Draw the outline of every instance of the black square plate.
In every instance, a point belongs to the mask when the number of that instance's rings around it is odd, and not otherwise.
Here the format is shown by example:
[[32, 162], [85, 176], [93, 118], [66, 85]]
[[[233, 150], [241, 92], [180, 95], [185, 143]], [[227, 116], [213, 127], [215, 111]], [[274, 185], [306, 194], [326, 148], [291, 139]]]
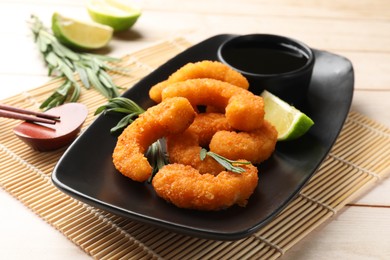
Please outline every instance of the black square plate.
[[[316, 59], [306, 107], [303, 111], [313, 119], [315, 124], [306, 135], [296, 141], [278, 143], [273, 156], [259, 167], [259, 184], [245, 209], [237, 206], [218, 212], [204, 212], [177, 208], [157, 196], [151, 184], [134, 182], [118, 173], [112, 164], [112, 154], [117, 138], [111, 135], [109, 130], [118, 122], [119, 118], [108, 116], [99, 116], [91, 125], [66, 151], [56, 166], [52, 175], [52, 180], [57, 187], [66, 193], [89, 204], [128, 218], [177, 232], [203, 238], [222, 240], [234, 240], [248, 236], [269, 222], [293, 199], [312, 176], [326, 157], [337, 137], [349, 112], [353, 94], [354, 76], [352, 64], [346, 58], [324, 51], [314, 50]], [[185, 64], [202, 60], [217, 60], [217, 49], [221, 43], [234, 36], [225, 34], [212, 37], [188, 49], [170, 60], [143, 79], [123, 95], [133, 100], [145, 108], [155, 104], [148, 97], [149, 87], [165, 79], [172, 73]]]

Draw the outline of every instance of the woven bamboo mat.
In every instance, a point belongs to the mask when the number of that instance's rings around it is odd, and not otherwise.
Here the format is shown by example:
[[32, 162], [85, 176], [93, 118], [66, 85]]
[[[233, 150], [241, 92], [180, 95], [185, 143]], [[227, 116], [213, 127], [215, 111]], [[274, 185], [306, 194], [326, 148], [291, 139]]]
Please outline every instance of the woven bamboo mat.
[[[65, 149], [43, 153], [33, 151], [13, 135], [12, 128], [18, 123], [7, 119], [0, 119], [0, 184], [3, 188], [94, 258], [103, 259], [155, 258], [170, 259], [241, 259], [245, 258], [268, 259], [278, 258], [314, 229], [339, 212], [345, 205], [364, 192], [390, 173], [390, 129], [383, 126], [356, 112], [351, 112], [339, 137], [331, 152], [319, 170], [294, 201], [269, 224], [249, 237], [238, 241], [218, 241], [201, 239], [173, 233], [126, 219], [87, 205], [60, 192], [51, 182], [51, 172]], [[183, 39], [168, 41], [124, 57], [122, 66], [128, 66], [131, 70], [130, 76], [114, 74], [113, 78], [118, 85], [128, 88], [168, 59], [191, 45]], [[37, 109], [40, 104], [60, 82], [57, 80], [35, 89], [4, 100], [3, 103], [29, 109]], [[83, 91], [80, 102], [88, 105], [90, 113], [84, 127], [88, 126], [94, 118], [93, 113], [98, 106], [103, 104], [107, 101], [93, 90]]]

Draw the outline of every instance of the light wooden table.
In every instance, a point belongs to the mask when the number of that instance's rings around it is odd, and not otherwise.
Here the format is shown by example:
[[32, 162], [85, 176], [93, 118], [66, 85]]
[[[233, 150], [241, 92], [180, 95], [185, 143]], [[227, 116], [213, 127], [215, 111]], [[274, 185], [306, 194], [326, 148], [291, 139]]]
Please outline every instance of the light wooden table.
[[[132, 30], [116, 35], [110, 45], [108, 55], [119, 57], [162, 41], [178, 37], [184, 37], [194, 44], [213, 35], [224, 33], [246, 34], [251, 33], [269, 33], [289, 36], [300, 40], [315, 48], [330, 51], [344, 56], [351, 60], [354, 66], [356, 82], [352, 109], [390, 127], [390, 0], [339, 0], [335, 1], [305, 0], [278, 0], [274, 1], [256, 0], [189, 0], [185, 1], [171, 0], [151, 0], [138, 2], [143, 8], [143, 15]], [[386, 179], [373, 190], [346, 207], [344, 211], [313, 232], [301, 242], [286, 253], [283, 259], [390, 259], [390, 180]], [[32, 13], [36, 14], [49, 26], [52, 13], [56, 11], [68, 16], [89, 19], [82, 2], [78, 0], [0, 0], [0, 100], [23, 91], [40, 86], [48, 81], [47, 71], [35, 46], [28, 28], [27, 21]], [[85, 253], [3, 190], [0, 188], [0, 259], [82, 259], [89, 258]]]

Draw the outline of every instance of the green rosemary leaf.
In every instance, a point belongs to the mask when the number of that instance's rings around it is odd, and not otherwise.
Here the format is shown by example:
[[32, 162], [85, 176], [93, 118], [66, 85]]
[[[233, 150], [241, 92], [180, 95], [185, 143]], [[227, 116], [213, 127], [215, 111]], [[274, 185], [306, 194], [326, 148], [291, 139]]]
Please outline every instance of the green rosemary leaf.
[[142, 108], [136, 103], [132, 100], [125, 98], [121, 98], [119, 97], [114, 99], [117, 103], [118, 106], [123, 106], [127, 108], [132, 111], [138, 111], [140, 114], [146, 111]]
[[94, 114], [95, 116], [102, 113], [102, 112], [106, 110], [106, 107], [105, 106], [101, 106], [96, 109]]
[[95, 54], [91, 55], [99, 59], [100, 60], [102, 60], [108, 62], [118, 62], [121, 60], [119, 59], [114, 57], [106, 56], [102, 55]]
[[82, 58], [78, 55], [80, 54], [75, 53], [66, 47], [62, 45], [61, 46], [61, 50], [62, 50], [65, 57], [74, 62], [78, 61]]
[[107, 64], [105, 64], [104, 69], [110, 71], [115, 72], [122, 75], [128, 76], [130, 71], [129, 69], [125, 68], [111, 66]]
[[202, 148], [200, 152], [200, 156], [201, 160], [204, 160], [206, 156], [207, 155], [211, 157], [220, 164], [227, 170], [239, 174], [245, 172], [245, 169], [236, 165], [242, 164], [240, 165], [247, 165], [251, 163], [247, 161], [234, 161], [226, 158], [213, 152], [209, 151], [205, 150], [207, 149]]
[[148, 149], [145, 155], [149, 160], [150, 164], [153, 166], [152, 175], [148, 178], [148, 183], [151, 183], [152, 180], [155, 175], [164, 165], [168, 164], [168, 157], [164, 151], [162, 143], [162, 139], [159, 139], [159, 140], [153, 143]]
[[92, 57], [92, 60], [94, 64], [100, 68], [102, 68], [106, 65], [103, 64], [106, 62], [96, 57]]
[[92, 59], [89, 65], [90, 69], [92, 69], [92, 71], [96, 74], [100, 71], [100, 67], [99, 64], [96, 63], [96, 60], [93, 59], [93, 61]]
[[47, 45], [46, 41], [41, 38], [37, 38], [37, 41], [36, 41], [38, 45], [40, 52], [46, 52], [48, 48], [48, 43]]
[[73, 89], [72, 94], [69, 100], [71, 102], [76, 102], [79, 98], [81, 91], [81, 86], [76, 82], [74, 82], [73, 85]]
[[48, 64], [49, 65], [53, 68], [57, 67], [58, 65], [58, 61], [57, 63], [58, 58], [57, 57], [54, 53], [51, 52], [49, 53], [45, 56], [45, 60]]
[[66, 97], [67, 95], [67, 94], [72, 86], [72, 82], [68, 80], [66, 80], [56, 91], [56, 93], [60, 94], [62, 96]]
[[[115, 107], [111, 107], [113, 108], [107, 108], [105, 111], [105, 113], [115, 112], [118, 113], [129, 114], [133, 114], [132, 111], [127, 108]], [[137, 115], [140, 113], [136, 113]]]
[[111, 128], [110, 131], [113, 135], [114, 134], [120, 133], [120, 132], [134, 121], [135, 117], [136, 117], [140, 114], [134, 113], [127, 115], [120, 120], [115, 127]]
[[211, 157], [224, 167], [226, 169], [229, 171], [232, 171], [233, 168], [231, 164], [225, 160], [222, 159], [218, 157], [213, 155], [214, 154], [209, 154], [210, 158]]
[[54, 93], [50, 96], [40, 105], [40, 109], [44, 109], [50, 106], [48, 105], [51, 104], [52, 100], [56, 99], [55, 98], [55, 94], [57, 93]]
[[42, 103], [40, 107], [41, 109], [45, 109], [47, 107], [54, 107], [58, 106], [59, 103], [60, 105], [62, 98], [62, 96], [58, 96], [57, 93], [53, 93], [46, 101]]
[[47, 41], [48, 44], [51, 44], [52, 41], [55, 41], [55, 36], [50, 33], [49, 33], [48, 29], [44, 27], [42, 23], [41, 22], [40, 27], [37, 27], [37, 29], [36, 33], [39, 34], [38, 37], [43, 39]]
[[78, 74], [80, 79], [84, 86], [85, 87], [88, 89], [90, 88], [90, 84], [89, 82], [87, 73], [84, 67], [83, 67], [78, 63], [76, 63], [75, 66], [75, 68]]
[[61, 105], [65, 102], [70, 101], [76, 102], [80, 96], [81, 90], [81, 86], [75, 79], [75, 74], [78, 75], [83, 86], [88, 90], [92, 84], [105, 98], [110, 98], [119, 96], [118, 87], [115, 85], [107, 71], [114, 71], [107, 62], [116, 62], [120, 60], [118, 59], [106, 56], [87, 53], [77, 53], [63, 45], [56, 38], [42, 23], [37, 16], [32, 15], [31, 20], [30, 27], [39, 50], [41, 53], [48, 68], [48, 76], [59, 76], [65, 78], [65, 83], [61, 86], [40, 105], [41, 109], [49, 109], [55, 106]]
[[110, 99], [108, 103], [97, 108], [95, 115], [99, 114], [104, 112], [104, 114], [113, 112], [117, 113], [126, 114], [126, 116], [119, 121], [116, 126], [111, 129], [111, 133], [116, 133], [123, 129], [134, 121], [136, 117], [145, 112], [146, 111], [139, 106], [133, 101], [129, 99], [122, 97], [117, 97]]
[[202, 150], [201, 148], [200, 154], [200, 158], [202, 161], [206, 158], [207, 154], [207, 150], [203, 148]]
[[53, 41], [51, 45], [54, 52], [59, 56], [63, 58], [67, 58], [73, 61], [77, 61], [80, 60], [80, 57], [75, 53], [57, 41]]
[[[126, 127], [130, 124], [141, 114], [146, 111], [136, 103], [130, 99], [123, 97], [116, 97], [109, 100], [108, 103], [97, 108], [95, 115], [102, 113], [105, 114], [112, 112], [126, 114], [117, 124], [117, 125], [110, 129], [111, 134], [118, 134]], [[153, 172], [151, 176], [148, 180], [148, 182], [151, 182], [153, 177], [162, 167], [168, 163], [168, 159], [166, 153], [164, 152], [162, 140], [160, 139], [154, 143], [150, 146], [145, 154], [153, 168]]]
[[98, 75], [99, 79], [102, 83], [104, 85], [109, 88], [115, 89], [116, 87], [116, 86], [111, 79], [111, 77], [104, 71], [100, 71]]
[[117, 123], [117, 125], [110, 129], [110, 132], [113, 134], [115, 134], [122, 130], [126, 127], [131, 123], [133, 122], [133, 121], [129, 115], [124, 117]]
[[63, 58], [66, 57], [64, 53], [63, 53], [59, 43], [55, 42], [56, 43], [51, 44], [52, 50], [56, 55]]
[[99, 80], [100, 80], [105, 87], [110, 90], [112, 98], [113, 97], [119, 96], [119, 93], [118, 88], [114, 82], [112, 81], [111, 77], [106, 71], [102, 70], [101, 70], [98, 75]]
[[72, 62], [72, 61], [66, 58], [64, 58], [63, 61], [66, 65], [68, 67], [72, 70], [72, 72], [74, 71], [78, 72], [75, 70], [75, 66]]
[[127, 114], [132, 118], [134, 118], [146, 111], [139, 106], [133, 101], [129, 99], [122, 97], [117, 97], [115, 98], [110, 99], [108, 103], [97, 108], [96, 112], [95, 110], [95, 115], [102, 113], [102, 112], [107, 113], [114, 112], [118, 113]]
[[57, 59], [57, 64], [58, 62], [57, 68], [67, 79], [73, 82], [75, 82], [75, 80], [73, 70], [72, 68], [68, 67], [66, 63], [64, 63], [64, 61], [60, 59]]
[[110, 99], [108, 103], [100, 107], [96, 110], [95, 115], [96, 115], [104, 111], [104, 110], [114, 112], [124, 113], [129, 114], [136, 113], [137, 115], [141, 114], [146, 111], [138, 105], [138, 104], [131, 100], [127, 98], [121, 97], [116, 97], [111, 99]]
[[55, 107], [63, 103], [67, 98], [68, 93], [69, 93], [72, 86], [72, 83], [68, 80], [66, 80], [61, 86], [56, 89], [54, 93], [42, 103], [40, 107], [41, 109], [45, 109]]
[[48, 66], [48, 76], [52, 76], [52, 74], [54, 70], [55, 69], [51, 66]]
[[101, 94], [107, 98], [111, 98], [112, 97], [105, 87], [102, 85], [94, 71], [90, 68], [86, 68], [86, 73], [87, 73], [90, 84], [95, 87], [95, 89], [99, 91]]

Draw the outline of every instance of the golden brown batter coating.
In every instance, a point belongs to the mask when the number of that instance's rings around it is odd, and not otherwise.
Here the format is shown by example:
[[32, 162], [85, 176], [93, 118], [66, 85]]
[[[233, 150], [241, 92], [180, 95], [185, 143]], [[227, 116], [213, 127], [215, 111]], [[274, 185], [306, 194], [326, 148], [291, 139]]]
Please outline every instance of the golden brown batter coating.
[[271, 124], [264, 120], [262, 128], [249, 132], [220, 131], [213, 136], [213, 137], [209, 145], [211, 151], [232, 160], [244, 159], [249, 161], [253, 164], [257, 164], [269, 158], [274, 151], [277, 140], [277, 131]]
[[186, 131], [180, 134], [174, 135], [167, 137], [167, 147], [169, 158], [170, 163], [178, 163], [191, 166], [199, 171], [201, 174], [208, 173], [215, 175], [224, 170], [224, 167], [217, 162], [211, 157], [207, 157], [203, 160], [200, 159], [200, 152], [202, 148], [199, 144], [199, 139], [197, 135], [187, 129]]
[[214, 134], [218, 131], [225, 130], [232, 131], [233, 129], [229, 124], [224, 114], [218, 113], [199, 113], [195, 118], [193, 122], [190, 126], [187, 131], [191, 131], [197, 135], [199, 139], [199, 145], [206, 148], [209, 144]]
[[162, 101], [161, 94], [162, 90], [170, 84], [183, 81], [190, 79], [203, 78], [210, 78], [215, 79], [229, 83], [237, 86], [243, 88], [248, 89], [249, 84], [246, 78], [238, 72], [232, 69], [226, 65], [220, 62], [216, 61], [210, 61], [207, 60], [194, 63], [189, 63], [185, 65], [171, 75], [168, 79], [153, 86], [150, 90], [149, 95], [151, 99], [158, 103]]
[[233, 128], [244, 131], [251, 131], [261, 127], [264, 117], [264, 104], [263, 99], [259, 96], [255, 95], [249, 91], [238, 87], [228, 83], [213, 79], [192, 79], [172, 84], [163, 90], [162, 95], [162, 99], [181, 96], [187, 98], [193, 106], [202, 105], [212, 106], [225, 111], [225, 115], [229, 123]]
[[187, 130], [180, 134], [171, 135], [167, 137], [167, 147], [170, 163], [178, 163], [191, 166], [198, 170], [201, 174], [208, 173], [215, 175], [224, 170], [223, 166], [210, 157], [207, 157], [203, 160], [200, 159], [200, 152], [202, 148], [207, 148], [212, 137], [217, 131], [224, 130], [232, 130], [225, 117], [223, 114], [209, 113], [203, 113], [196, 116], [193, 122]]
[[219, 210], [227, 208], [235, 204], [245, 207], [249, 198], [256, 188], [258, 183], [258, 169], [252, 165], [244, 165], [245, 171], [240, 174], [224, 171], [215, 176], [211, 174], [200, 174], [199, 171], [190, 166], [186, 166], [181, 164], [170, 164], [163, 167], [154, 177], [152, 183], [157, 195], [180, 208], [184, 208], [202, 210]]
[[136, 181], [145, 181], [151, 176], [152, 168], [144, 154], [150, 145], [159, 139], [168, 135], [182, 132], [187, 129], [194, 119], [196, 114], [188, 100], [184, 98], [173, 98], [164, 100], [164, 102], [150, 108], [142, 114], [131, 124], [127, 127], [119, 137], [113, 153], [113, 162], [118, 171], [124, 175]]

